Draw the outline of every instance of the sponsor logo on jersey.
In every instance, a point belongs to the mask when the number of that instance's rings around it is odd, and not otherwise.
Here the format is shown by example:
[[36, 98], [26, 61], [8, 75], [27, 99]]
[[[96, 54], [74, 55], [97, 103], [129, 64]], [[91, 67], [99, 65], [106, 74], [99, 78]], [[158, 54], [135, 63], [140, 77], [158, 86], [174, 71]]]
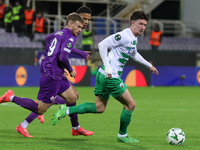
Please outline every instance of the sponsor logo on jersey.
[[133, 41], [132, 45], [136, 45], [136, 41]]
[[68, 48], [72, 48], [72, 43], [68, 42], [67, 45]]
[[126, 48], [128, 51], [127, 55], [128, 54], [134, 53], [135, 49], [135, 47], [126, 47]]
[[117, 34], [116, 36], [115, 34], [115, 40], [117, 41], [121, 40], [121, 35]]

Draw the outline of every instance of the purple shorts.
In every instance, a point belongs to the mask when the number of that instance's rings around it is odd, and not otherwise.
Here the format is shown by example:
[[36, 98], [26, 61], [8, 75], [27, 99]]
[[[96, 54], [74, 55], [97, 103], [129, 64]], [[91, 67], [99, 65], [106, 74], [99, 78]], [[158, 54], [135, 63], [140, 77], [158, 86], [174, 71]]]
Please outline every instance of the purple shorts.
[[71, 86], [69, 82], [66, 78], [62, 80], [55, 80], [50, 77], [50, 76], [45, 73], [43, 73], [40, 79], [40, 88], [38, 94], [37, 99], [43, 101], [45, 103], [52, 103], [56, 96], [61, 94]]

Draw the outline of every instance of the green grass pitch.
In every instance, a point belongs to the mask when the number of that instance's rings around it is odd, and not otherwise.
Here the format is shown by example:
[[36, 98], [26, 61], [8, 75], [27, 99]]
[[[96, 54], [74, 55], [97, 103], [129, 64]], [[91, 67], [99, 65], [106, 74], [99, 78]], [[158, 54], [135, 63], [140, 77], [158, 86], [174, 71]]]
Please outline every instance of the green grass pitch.
[[[128, 88], [136, 103], [136, 108], [133, 113], [131, 122], [128, 128], [128, 134], [141, 142], [137, 143], [126, 144], [117, 142], [116, 138], [119, 130], [119, 120], [122, 109], [123, 108], [121, 104], [111, 97], [106, 110], [103, 114], [79, 114], [79, 122], [81, 126], [87, 130], [95, 131], [94, 135], [88, 137], [80, 136], [74, 136], [70, 135], [71, 127], [70, 121], [68, 116], [59, 121], [57, 125], [52, 126], [51, 122], [52, 116], [58, 109], [58, 105], [52, 106], [45, 114], [45, 123], [41, 124], [36, 118], [27, 128], [30, 134], [34, 136], [33, 138], [26, 138], [15, 132], [15, 128], [23, 121], [30, 112], [30, 111], [22, 108], [13, 103], [6, 103], [0, 104], [0, 150], [36, 150], [40, 149], [51, 150], [60, 150], [64, 149], [71, 150], [146, 150], [200, 150], [200, 132], [199, 128], [200, 120], [200, 87], [134, 87]], [[171, 145], [167, 143], [166, 138], [167, 131], [173, 127], [179, 127], [186, 133], [186, 140], [183, 145], [179, 146]], [[12, 89], [17, 96], [28, 97], [36, 100], [39, 87], [0, 87], [0, 95], [3, 95], [8, 89]], [[93, 93], [94, 87], [76, 87], [80, 95], [77, 105], [85, 102], [95, 102], [95, 97]]]

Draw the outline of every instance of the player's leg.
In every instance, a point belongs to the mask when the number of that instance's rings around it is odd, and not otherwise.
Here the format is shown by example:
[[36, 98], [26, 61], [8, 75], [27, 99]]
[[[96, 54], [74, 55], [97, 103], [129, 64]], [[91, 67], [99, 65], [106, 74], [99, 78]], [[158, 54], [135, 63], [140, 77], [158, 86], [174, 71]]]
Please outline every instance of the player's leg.
[[127, 134], [127, 129], [131, 121], [131, 119], [132, 113], [135, 108], [136, 104], [128, 90], [127, 88], [124, 93], [118, 97], [116, 99], [121, 103], [125, 106], [124, 107], [121, 114], [120, 121], [120, 127], [119, 132], [117, 138], [118, 141], [121, 142], [128, 143], [135, 142], [139, 142], [139, 141], [131, 137]]
[[[71, 114], [69, 115], [72, 127], [72, 133], [73, 131], [74, 130], [78, 130], [79, 127], [78, 116], [75, 112], [74, 114]], [[79, 96], [79, 93], [78, 92], [72, 84], [71, 87], [73, 91], [77, 98], [78, 100]], [[71, 107], [72, 106], [76, 106], [76, 102], [72, 104], [67, 103], [66, 106]]]
[[52, 124], [55, 125], [59, 120], [63, 118], [67, 115], [75, 113], [79, 114], [90, 113], [103, 113], [106, 107], [108, 100], [104, 98], [100, 98], [99, 96], [96, 96], [96, 102], [94, 103], [88, 103], [88, 102], [78, 105], [70, 107], [67, 107], [62, 105], [60, 106], [58, 111], [54, 114], [52, 120]]
[[29, 116], [20, 124], [16, 127], [16, 132], [20, 133], [21, 134], [25, 137], [34, 137], [32, 136], [31, 136], [27, 130], [28, 125], [36, 118], [39, 116], [39, 115], [33, 112], [31, 112]]
[[[36, 118], [39, 116], [39, 115], [33, 112], [31, 112], [31, 114], [20, 124], [16, 127], [16, 131], [25, 137], [34, 137], [32, 136], [31, 136], [27, 130], [27, 126]], [[40, 108], [39, 112], [40, 111], [43, 113], [47, 112], [45, 111], [53, 104], [48, 104], [41, 101], [38, 101], [38, 107]]]
[[32, 136], [31, 136], [27, 130], [28, 125], [34, 120], [37, 118], [38, 118], [41, 123], [44, 123], [44, 116], [43, 115], [39, 115], [33, 112], [32, 111], [28, 117], [27, 115], [27, 118], [20, 124], [16, 127], [16, 131], [21, 134], [25, 137], [34, 137]]
[[105, 87], [100, 84], [103, 84], [103, 80], [101, 80], [101, 78], [102, 76], [105, 80], [105, 76], [104, 75], [100, 76], [100, 74], [98, 71], [96, 78], [95, 90], [94, 92], [96, 96], [96, 102], [94, 103], [85, 103], [78, 105], [70, 107], [69, 108], [64, 106], [60, 106], [58, 111], [53, 115], [52, 124], [55, 125], [59, 120], [67, 115], [75, 113], [79, 114], [88, 113], [100, 113], [104, 112], [105, 109], [110, 95], [109, 94], [103, 87]]
[[[38, 94], [38, 99], [42, 99], [44, 101], [37, 101], [38, 105], [38, 109], [43, 113], [52, 105], [55, 100], [55, 96], [57, 95], [60, 85], [61, 82], [56, 80], [57, 81], [51, 80], [51, 77], [47, 76], [44, 74], [43, 74], [40, 80], [40, 88]], [[16, 131], [23, 135], [23, 136], [28, 137], [33, 137], [31, 136], [30, 136], [26, 128], [38, 115], [33, 112], [16, 128]]]
[[[43, 115], [39, 115], [33, 112], [32, 111], [28, 117], [27, 115], [27, 118], [20, 124], [16, 127], [16, 131], [21, 134], [25, 137], [34, 137], [32, 136], [31, 136], [27, 130], [28, 125], [34, 120], [37, 118], [38, 118], [38, 120], [42, 123], [44, 123], [44, 116]], [[37, 104], [37, 101], [36, 102]]]
[[[47, 75], [44, 73], [43, 73], [40, 79], [40, 90], [39, 90], [37, 99], [39, 100], [37, 104], [34, 100], [33, 100], [29, 98], [18, 97], [13, 94], [15, 93], [11, 90], [8, 90], [4, 95], [0, 97], [0, 103], [5, 102], [13, 102], [18, 105], [35, 113], [40, 115], [44, 114], [49, 107], [53, 102], [59, 90], [60, 84], [62, 84], [63, 83], [57, 80], [52, 80], [52, 78]], [[41, 101], [42, 100], [44, 101]]]
[[[75, 134], [76, 136], [79, 135], [89, 136], [94, 134], [94, 132], [92, 131], [88, 131], [84, 129], [81, 127], [80, 127], [78, 119], [78, 114], [76, 113], [72, 114], [70, 114], [69, 117], [71, 122], [72, 128], [71, 133], [74, 137]], [[78, 100], [79, 97], [79, 93], [78, 92], [73, 85], [70, 86], [72, 87], [74, 94], [75, 92], [75, 94]], [[76, 106], [76, 102], [72, 104], [67, 103], [66, 105], [67, 107]]]
[[108, 101], [108, 99], [102, 98], [98, 96], [96, 96], [96, 102], [94, 103], [89, 103], [87, 102], [76, 106], [70, 107], [69, 107], [67, 111], [67, 115], [75, 113], [81, 114], [88, 113], [103, 113], [105, 111]]
[[35, 102], [35, 101], [29, 98], [18, 97], [13, 94], [15, 93], [11, 90], [7, 90], [9, 91], [7, 92], [2, 96], [0, 98], [0, 103], [7, 102], [12, 102], [24, 108], [34, 112], [37, 114], [42, 114], [46, 111], [45, 108], [43, 108], [36, 103]]

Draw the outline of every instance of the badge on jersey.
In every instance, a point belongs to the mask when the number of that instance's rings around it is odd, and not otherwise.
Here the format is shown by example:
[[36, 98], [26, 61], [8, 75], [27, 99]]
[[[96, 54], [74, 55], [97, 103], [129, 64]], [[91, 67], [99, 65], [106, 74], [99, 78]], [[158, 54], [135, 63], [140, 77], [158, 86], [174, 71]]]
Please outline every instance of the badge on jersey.
[[118, 41], [121, 39], [121, 35], [120, 34], [116, 34], [118, 35], [115, 35], [115, 40]]
[[122, 83], [120, 83], [120, 87], [123, 88], [124, 88], [124, 84]]
[[68, 48], [72, 48], [72, 43], [68, 42], [67, 45]]

